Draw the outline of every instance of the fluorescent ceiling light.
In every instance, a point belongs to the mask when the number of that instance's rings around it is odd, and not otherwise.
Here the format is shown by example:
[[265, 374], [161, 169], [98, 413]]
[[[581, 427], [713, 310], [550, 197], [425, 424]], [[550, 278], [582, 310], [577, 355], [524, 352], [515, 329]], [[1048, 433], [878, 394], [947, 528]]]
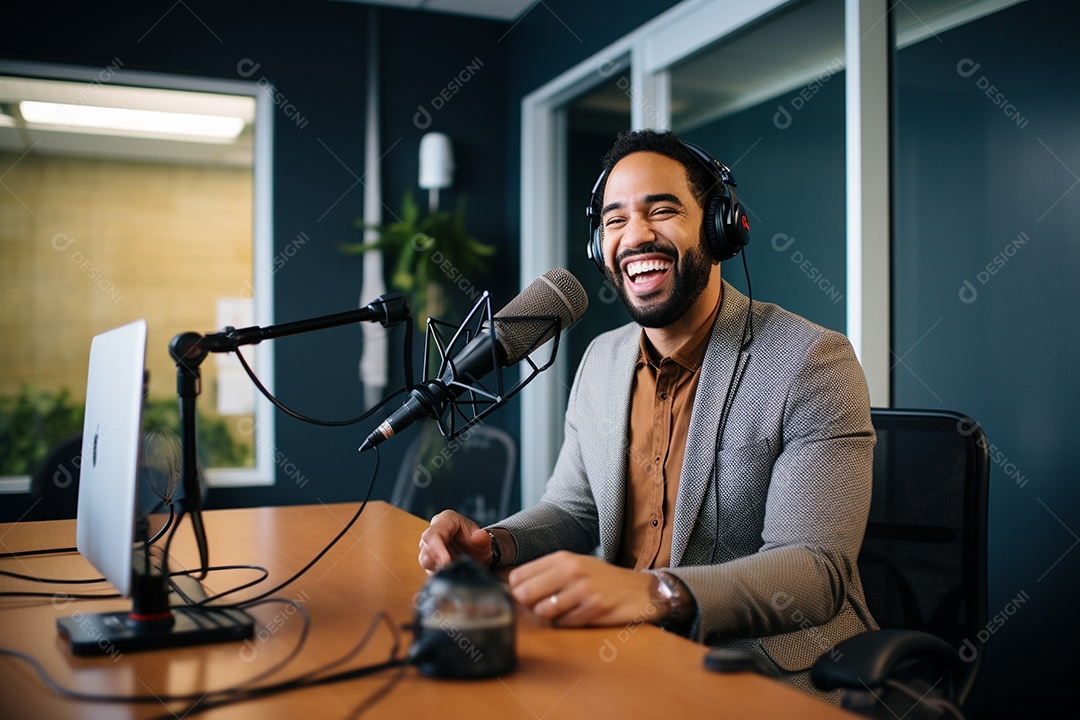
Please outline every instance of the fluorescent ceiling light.
[[30, 123], [48, 125], [59, 130], [82, 130], [159, 135], [166, 135], [176, 139], [190, 138], [227, 140], [233, 140], [241, 133], [245, 125], [244, 119], [237, 117], [183, 113], [32, 101], [27, 100], [19, 102], [19, 108], [24, 120]]

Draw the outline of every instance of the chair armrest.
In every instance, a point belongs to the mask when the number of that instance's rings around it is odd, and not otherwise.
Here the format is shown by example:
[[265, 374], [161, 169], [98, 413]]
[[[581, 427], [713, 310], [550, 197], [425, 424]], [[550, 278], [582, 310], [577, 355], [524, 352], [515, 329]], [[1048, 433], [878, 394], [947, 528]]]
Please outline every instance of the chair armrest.
[[863, 632], [837, 644], [835, 650], [819, 658], [811, 670], [811, 677], [819, 689], [830, 690], [841, 688], [861, 689], [881, 687], [899, 662], [911, 660], [925, 660], [938, 661], [950, 665], [960, 666], [962, 661], [954, 648], [938, 637], [921, 631], [897, 629], [888, 629]]

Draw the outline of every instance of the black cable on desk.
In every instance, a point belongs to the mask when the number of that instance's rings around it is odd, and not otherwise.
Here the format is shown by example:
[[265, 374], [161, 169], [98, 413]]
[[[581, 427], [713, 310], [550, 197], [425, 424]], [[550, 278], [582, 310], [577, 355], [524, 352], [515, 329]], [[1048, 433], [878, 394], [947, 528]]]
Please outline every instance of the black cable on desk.
[[[29, 581], [53, 584], [88, 584], [100, 582], [105, 582], [105, 578], [65, 579], [43, 578], [16, 573], [9, 571], [0, 570], [0, 575]], [[78, 547], [65, 547], [61, 548], [50, 548], [0, 553], [0, 559], [51, 554], [60, 554], [78, 552]], [[148, 547], [161, 538], [174, 522], [175, 512], [171, 504], [168, 504], [169, 510], [169, 517], [163, 525], [153, 537], [146, 541], [145, 546]]]
[[[375, 451], [375, 462], [364, 497], [358, 510], [337, 535], [314, 558], [287, 580], [255, 597], [232, 604], [209, 605], [214, 601], [262, 582], [269, 574], [264, 567], [252, 565], [240, 565], [218, 566], [212, 569], [258, 569], [266, 573], [263, 577], [198, 601], [194, 602], [189, 598], [185, 598], [189, 604], [174, 606], [184, 608], [211, 607], [215, 609], [234, 608], [241, 609], [266, 598], [286, 587], [304, 574], [320, 560], [353, 527], [364, 511], [372, 493], [377, 478], [381, 460], [381, 456], [376, 446]], [[6, 575], [20, 579], [49, 583], [86, 583], [103, 582], [105, 578], [67, 580], [63, 579], [43, 579], [0, 570], [0, 575]], [[52, 598], [54, 593], [10, 591], [12, 592], [0, 592], [0, 597], [29, 597]], [[121, 597], [116, 593], [99, 595], [87, 594], [69, 594], [65, 596], [74, 599], [113, 599]], [[178, 523], [166, 540], [165, 555], [168, 556], [168, 551]], [[194, 571], [184, 571], [170, 572], [170, 576], [189, 574]], [[162, 530], [172, 525], [172, 515]], [[154, 538], [156, 539], [162, 535], [160, 531]], [[211, 568], [199, 570], [209, 572]]]
[[230, 604], [216, 604], [211, 606], [208, 604], [235, 592], [241, 588], [232, 589], [207, 598], [199, 602], [195, 606], [209, 606], [215, 608], [230, 608], [243, 609], [249, 603], [263, 599], [285, 588], [304, 574], [332, 549], [336, 544], [353, 526], [363, 513], [372, 493], [377, 477], [380, 464], [380, 454], [375, 446], [375, 463], [368, 486], [360, 506], [354, 515], [334, 538], [309, 562], [292, 576], [277, 586], [250, 599]]
[[22, 551], [13, 551], [0, 553], [0, 559], [16, 558], [30, 556], [53, 554], [59, 554], [74, 553], [78, 552], [77, 547], [71, 546], [72, 547], [50, 548], [37, 549]]
[[105, 582], [105, 578], [101, 577], [76, 579], [43, 578], [4, 570], [0, 570], [0, 576], [9, 577], [16, 579], [34, 582], [50, 584], [91, 584]]
[[[192, 577], [196, 573], [207, 573], [231, 570], [256, 570], [261, 573], [260, 577], [230, 589], [226, 592], [235, 592], [258, 584], [264, 581], [269, 577], [270, 571], [263, 566], [251, 564], [231, 564], [188, 570], [177, 570], [169, 572], [169, 585], [184, 602], [171, 606], [172, 608], [187, 609], [198, 608], [207, 609], [199, 603], [203, 601], [190, 598], [177, 583], [173, 582], [171, 578], [182, 576]], [[216, 606], [209, 609], [216, 609]]]
[[[390, 622], [386, 623], [396, 638], [389, 659], [383, 662], [342, 671], [329, 675], [319, 675], [328, 669], [343, 663], [363, 650], [373, 635], [374, 630], [386, 619], [385, 613], [379, 613], [357, 645], [340, 658], [294, 678], [262, 686], [248, 687], [249, 684], [277, 672], [298, 653], [307, 637], [307, 615], [305, 611], [305, 627], [300, 640], [286, 659], [239, 685], [224, 690], [173, 695], [157, 694], [127, 696], [83, 692], [62, 686], [51, 677], [37, 659], [25, 653], [0, 646], [0, 654], [21, 660], [30, 666], [48, 689], [64, 698], [85, 702], [128, 704], [145, 704], [179, 702], [193, 702], [184, 714], [201, 712], [225, 705], [268, 696], [294, 689], [328, 684], [375, 674], [384, 670], [407, 665], [408, 659], [397, 657], [400, 645], [396, 630]], [[171, 712], [161, 717], [175, 719], [177, 715]]]
[[[376, 447], [376, 460], [365, 496], [356, 513], [322, 551], [286, 581], [260, 595], [232, 605], [207, 605], [211, 601], [262, 581], [265, 577], [186, 606], [190, 610], [213, 610], [230, 607], [249, 608], [268, 602], [286, 602], [300, 609], [306, 621], [300, 640], [287, 657], [270, 668], [241, 684], [225, 690], [181, 695], [147, 695], [125, 696], [88, 693], [65, 688], [50, 677], [39, 662], [28, 654], [0, 646], [0, 654], [20, 659], [31, 666], [48, 689], [65, 698], [89, 702], [137, 704], [164, 702], [194, 702], [186, 713], [199, 713], [215, 707], [267, 696], [294, 689], [328, 684], [371, 675], [393, 668], [405, 668], [409, 663], [407, 657], [397, 657], [400, 650], [400, 636], [384, 612], [379, 612], [358, 644], [342, 656], [300, 676], [276, 683], [255, 687], [248, 685], [278, 672], [298, 654], [307, 638], [309, 616], [296, 602], [266, 597], [289, 585], [315, 565], [353, 526], [366, 507], [374, 487], [380, 463], [380, 455]], [[395, 637], [389, 660], [383, 662], [326, 675], [321, 674], [348, 661], [366, 647], [378, 626], [384, 620]], [[400, 675], [369, 698], [368, 702], [377, 701], [400, 680]], [[259, 566], [223, 566], [215, 569], [257, 568]], [[25, 594], [46, 597], [54, 597], [49, 593]], [[178, 571], [169, 575], [189, 574], [189, 571]], [[170, 713], [161, 717], [174, 719], [177, 715]], [[165, 543], [167, 549], [174, 532]], [[91, 598], [120, 597], [102, 595]]]
[[[299, 676], [274, 684], [252, 688], [237, 686], [228, 690], [210, 693], [182, 711], [164, 714], [156, 720], [173, 720], [177, 717], [185, 718], [224, 706], [256, 699], [295, 689], [317, 686], [370, 675], [396, 667], [406, 668], [408, 664], [407, 658], [397, 658], [400, 648], [400, 635], [386, 614], [380, 611], [369, 625], [367, 630], [355, 646], [338, 658]], [[322, 675], [327, 671], [345, 663], [365, 649], [379, 626], [384, 623], [389, 628], [394, 640], [389, 659], [381, 663], [343, 671], [330, 675]], [[400, 680], [400, 676], [395, 678], [369, 700], [377, 699], [387, 692]], [[223, 697], [215, 698], [220, 693]]]
[[[59, 593], [53, 592], [21, 591], [1, 591], [0, 597], [46, 598], [49, 599], [56, 598]], [[64, 599], [87, 600], [116, 599], [123, 597], [118, 593], [99, 594], [81, 593], [62, 593]]]
[[[106, 582], [105, 578], [67, 579], [40, 578], [7, 571], [0, 571], [0, 576], [7, 576], [28, 581], [50, 584], [88, 584]], [[238, 591], [262, 582], [270, 575], [265, 566], [238, 564], [206, 567], [206, 572], [246, 569], [257, 570], [262, 573], [260, 577], [236, 587], [227, 592]], [[53, 598], [58, 594], [53, 592], [23, 591], [0, 591], [0, 597]], [[84, 593], [63, 593], [64, 598], [80, 600], [116, 599], [122, 597], [119, 593], [100, 594]], [[180, 588], [173, 584], [172, 589], [178, 593], [186, 604], [172, 606], [185, 608], [200, 607], [198, 602], [186, 596]], [[189, 575], [197, 571], [189, 570], [169, 572], [170, 577]]]

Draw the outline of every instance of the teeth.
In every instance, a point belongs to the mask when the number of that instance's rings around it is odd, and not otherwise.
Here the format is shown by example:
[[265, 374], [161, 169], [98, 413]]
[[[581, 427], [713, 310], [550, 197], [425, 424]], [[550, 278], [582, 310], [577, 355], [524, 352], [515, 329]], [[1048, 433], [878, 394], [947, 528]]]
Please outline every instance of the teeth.
[[652, 259], [648, 260], [634, 261], [627, 264], [626, 271], [628, 276], [632, 278], [638, 275], [646, 272], [667, 270], [671, 266], [671, 262], [657, 259]]

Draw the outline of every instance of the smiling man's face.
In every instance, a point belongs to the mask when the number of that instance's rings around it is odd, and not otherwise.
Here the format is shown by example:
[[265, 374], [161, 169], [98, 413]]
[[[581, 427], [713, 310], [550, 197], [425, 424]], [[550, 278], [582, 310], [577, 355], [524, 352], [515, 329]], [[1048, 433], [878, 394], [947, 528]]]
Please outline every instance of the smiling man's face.
[[635, 152], [621, 159], [612, 169], [606, 181], [601, 216], [605, 263], [625, 308], [633, 320], [645, 327], [657, 328], [667, 326], [682, 318], [701, 296], [708, 284], [713, 265], [702, 236], [703, 211], [693, 196], [683, 165], [666, 156], [650, 152]]

